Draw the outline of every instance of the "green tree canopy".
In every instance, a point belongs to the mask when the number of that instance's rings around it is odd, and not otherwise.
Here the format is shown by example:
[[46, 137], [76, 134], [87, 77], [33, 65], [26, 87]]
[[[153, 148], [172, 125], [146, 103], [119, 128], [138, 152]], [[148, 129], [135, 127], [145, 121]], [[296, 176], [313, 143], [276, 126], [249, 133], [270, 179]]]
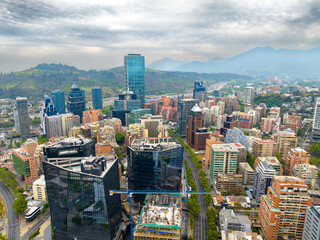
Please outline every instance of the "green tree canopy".
[[122, 145], [125, 141], [125, 134], [118, 132], [117, 132], [115, 136], [116, 136], [116, 142], [120, 145]]
[[20, 195], [15, 201], [13, 205], [13, 208], [16, 214], [22, 215], [26, 209], [27, 207], [27, 200], [22, 196], [24, 195]]

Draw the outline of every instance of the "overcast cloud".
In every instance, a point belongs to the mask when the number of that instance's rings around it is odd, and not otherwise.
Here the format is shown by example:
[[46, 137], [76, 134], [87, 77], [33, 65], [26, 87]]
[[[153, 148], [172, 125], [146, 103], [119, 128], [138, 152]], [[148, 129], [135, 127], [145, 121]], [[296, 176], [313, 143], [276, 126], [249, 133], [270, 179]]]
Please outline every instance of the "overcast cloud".
[[160, 0], [156, 1], [144, 0], [120, 0], [116, 1], [94, 0], [0, 0], [0, 71], [6, 72], [25, 69], [44, 62], [70, 64], [82, 69], [107, 69], [118, 66], [123, 65], [123, 56], [128, 53], [140, 53], [144, 55], [148, 64], [164, 57], [168, 57], [184, 61], [205, 61], [214, 57], [230, 57], [255, 47], [270, 46], [275, 48], [306, 49], [319, 47], [320, 37], [320, 5], [318, 0], [290, 0], [286, 1], [272, 0], [261, 1], [253, 0], [200, 0], [184, 1]]

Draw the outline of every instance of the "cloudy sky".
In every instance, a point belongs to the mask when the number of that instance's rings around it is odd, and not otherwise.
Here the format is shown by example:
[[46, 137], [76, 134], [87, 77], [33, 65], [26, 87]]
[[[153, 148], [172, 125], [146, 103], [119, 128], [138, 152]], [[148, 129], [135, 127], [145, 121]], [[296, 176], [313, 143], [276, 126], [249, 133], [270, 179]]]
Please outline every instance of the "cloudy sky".
[[284, 1], [276, 0], [192, 0], [186, 1], [174, 0], [115, 0], [111, 1], [101, 0], [0, 0], [0, 71], [4, 72], [20, 70], [35, 66], [40, 63], [60, 63], [73, 65], [81, 69], [107, 69], [118, 66], [123, 65], [123, 56], [128, 53], [140, 53], [145, 56], [147, 64], [165, 57], [186, 61], [205, 61], [214, 57], [230, 57], [255, 47], [270, 46], [275, 48], [308, 49], [320, 46], [320, 5], [318, 0], [288, 0]]

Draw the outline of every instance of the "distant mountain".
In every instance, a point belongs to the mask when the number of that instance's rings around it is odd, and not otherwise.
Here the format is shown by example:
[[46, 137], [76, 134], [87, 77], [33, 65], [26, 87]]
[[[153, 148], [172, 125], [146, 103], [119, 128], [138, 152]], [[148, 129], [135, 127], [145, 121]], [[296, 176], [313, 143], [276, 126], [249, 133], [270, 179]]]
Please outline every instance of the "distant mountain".
[[186, 62], [174, 60], [169, 58], [164, 58], [162, 59], [157, 61], [152, 63], [153, 64], [148, 65], [147, 67], [151, 69], [167, 71], [172, 71], [186, 63]]
[[[195, 72], [202, 73], [234, 73], [264, 76], [271, 75], [298, 77], [320, 77], [320, 47], [307, 50], [303, 50], [275, 49], [271, 47], [258, 47], [238, 55], [231, 58], [214, 58], [204, 62], [194, 62], [186, 63], [173, 69], [176, 71]], [[169, 68], [162, 70], [171, 70]]]
[[[125, 90], [125, 74], [123, 66], [107, 70], [96, 71], [98, 70], [83, 71], [71, 66], [59, 64], [41, 64], [33, 68], [27, 70], [11, 73], [0, 73], [0, 98], [14, 98], [18, 96], [24, 96], [34, 100], [41, 98], [46, 94], [49, 95], [53, 90], [60, 89], [67, 95], [70, 90], [73, 83], [86, 90], [86, 98], [91, 100], [91, 88], [95, 86], [102, 86], [103, 93], [103, 97], [108, 97], [115, 96]], [[221, 81], [227, 82], [233, 80], [241, 81], [242, 80], [253, 80], [248, 76], [244, 76], [236, 74], [226, 74], [222, 73], [216, 74], [185, 72], [174, 72], [146, 69], [145, 77], [146, 85], [146, 94], [156, 94], [183, 93], [188, 89], [192, 88], [195, 81], [203, 81], [209, 84]]]

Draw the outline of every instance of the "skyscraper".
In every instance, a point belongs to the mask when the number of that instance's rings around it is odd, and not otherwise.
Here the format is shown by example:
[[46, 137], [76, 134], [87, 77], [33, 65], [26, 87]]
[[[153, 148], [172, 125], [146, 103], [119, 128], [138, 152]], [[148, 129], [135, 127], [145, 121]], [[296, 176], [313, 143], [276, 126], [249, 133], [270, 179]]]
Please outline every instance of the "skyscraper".
[[85, 91], [84, 89], [81, 89], [82, 97], [83, 95], [84, 107], [84, 112], [86, 109], [86, 104]]
[[262, 232], [266, 240], [289, 239], [301, 239], [302, 237], [307, 208], [312, 206], [312, 199], [309, 195], [308, 190], [308, 186], [300, 178], [289, 176], [273, 176], [272, 186], [268, 188], [267, 195], [262, 195], [259, 216]]
[[54, 104], [58, 113], [60, 114], [64, 114], [65, 112], [65, 99], [64, 92], [60, 90], [56, 90], [51, 93], [52, 95], [52, 101]]
[[315, 142], [319, 142], [320, 140], [320, 98], [317, 98], [316, 101], [316, 105], [314, 114], [313, 129], [311, 133], [311, 141]]
[[139, 54], [127, 54], [129, 55], [124, 57], [125, 76], [126, 82], [126, 90], [129, 90], [136, 94], [137, 98], [141, 100], [141, 108], [144, 108], [145, 98], [145, 61], [144, 57]]
[[16, 100], [16, 108], [14, 112], [15, 126], [17, 132], [20, 133], [21, 138], [22, 138], [26, 139], [30, 137], [30, 121], [28, 111], [28, 105], [27, 98], [25, 97], [17, 97]]
[[194, 99], [198, 99], [200, 103], [201, 102], [205, 102], [206, 100], [207, 94], [206, 89], [203, 83], [204, 82], [195, 82], [194, 85], [193, 93], [193, 97]]
[[75, 115], [81, 116], [80, 117], [80, 122], [82, 122], [83, 115], [83, 111], [85, 111], [85, 105], [83, 95], [83, 91], [75, 84], [73, 84], [71, 88], [71, 92], [69, 93], [68, 102], [67, 101], [68, 106], [68, 110]]
[[[108, 189], [120, 189], [118, 160], [114, 155], [105, 156], [80, 158], [76, 160], [65, 158], [57, 159], [51, 162], [43, 161], [43, 166], [47, 190], [47, 196], [49, 204], [53, 231], [56, 240], [77, 239], [79, 240], [92, 239], [102, 240], [107, 239], [113, 239], [117, 231], [122, 218], [121, 209], [121, 202], [120, 195], [116, 194], [110, 197]], [[63, 166], [59, 162], [64, 162]]]
[[96, 87], [94, 88], [92, 88], [92, 94], [93, 108], [96, 109], [103, 109], [102, 91], [102, 88]]
[[320, 219], [320, 206], [318, 205], [313, 205], [312, 207], [308, 207], [308, 208], [305, 220], [303, 234], [302, 240], [318, 240], [320, 237], [320, 223], [319, 225]]
[[191, 110], [198, 101], [197, 99], [181, 99], [178, 101], [177, 112], [177, 131], [180, 136], [185, 137], [186, 135], [186, 130], [188, 123], [189, 115], [191, 111]]
[[252, 87], [245, 87], [244, 90], [244, 103], [249, 104], [253, 104], [254, 100], [254, 88]]

